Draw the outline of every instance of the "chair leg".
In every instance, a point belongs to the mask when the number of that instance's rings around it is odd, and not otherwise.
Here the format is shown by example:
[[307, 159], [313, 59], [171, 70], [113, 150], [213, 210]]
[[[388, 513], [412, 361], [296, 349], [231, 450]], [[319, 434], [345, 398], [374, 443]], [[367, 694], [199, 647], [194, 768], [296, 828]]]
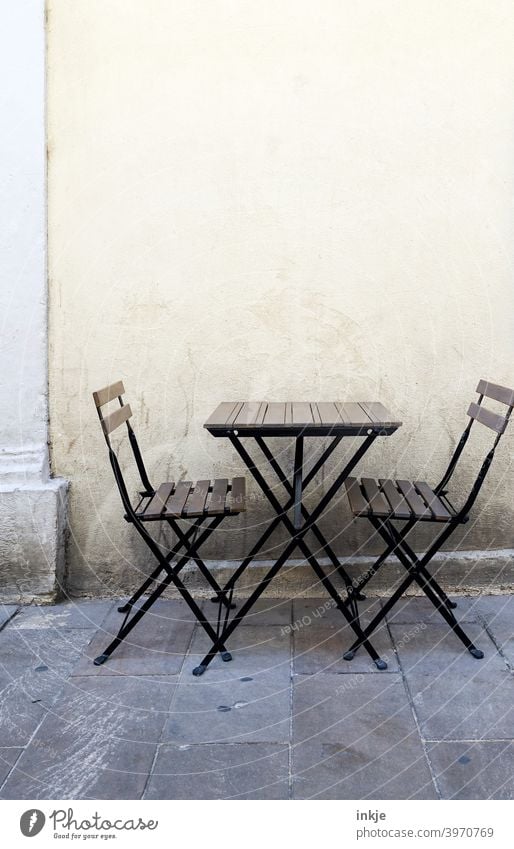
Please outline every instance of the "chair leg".
[[[123, 613], [128, 613], [135, 603], [145, 592], [148, 588], [156, 579], [163, 570], [163, 565], [158, 565], [148, 578], [143, 583], [135, 593], [131, 597], [128, 601], [118, 608], [118, 612]], [[183, 546], [183, 542], [178, 542], [171, 550], [166, 558], [169, 563]], [[184, 536], [187, 541], [194, 533], [198, 529], [198, 525], [193, 525]]]
[[[217, 643], [217, 651], [221, 653], [222, 660], [227, 661], [232, 659], [231, 653], [227, 651], [223, 642], [205, 617], [202, 611], [186, 588], [179, 576], [180, 571], [190, 559], [189, 552], [182, 555], [175, 567], [171, 568], [169, 562], [177, 547], [172, 548], [166, 557], [163, 556], [158, 545], [145, 528], [141, 522], [133, 522], [136, 528], [160, 564], [159, 569], [167, 572], [166, 576], [145, 602], [133, 615], [128, 622], [126, 617], [116, 636], [103, 653], [94, 660], [95, 665], [103, 664], [145, 614], [170, 583], [173, 583], [195, 616], [200, 625], [204, 628], [210, 639]], [[205, 530], [196, 544], [197, 545], [210, 534], [213, 528], [211, 526]], [[181, 535], [185, 540], [185, 535]]]
[[[199, 555], [198, 550], [199, 545], [212, 533], [219, 525], [224, 517], [220, 516], [215, 518], [209, 526], [205, 530], [200, 540], [192, 543], [189, 548], [189, 556], [196, 564], [199, 570], [211, 587], [217, 593], [215, 599], [211, 599], [223, 604], [229, 609], [237, 607], [228, 600], [225, 592], [219, 585]], [[179, 540], [186, 547], [189, 533], [185, 535], [174, 520], [168, 519], [168, 523]]]
[[[434, 580], [427, 571], [426, 566], [435, 551], [437, 539], [421, 560], [412, 551], [413, 559], [408, 557], [403, 546], [404, 542], [399, 534], [391, 527], [387, 530], [382, 526], [376, 528], [388, 544], [393, 537], [398, 543], [396, 555], [402, 564], [407, 570], [412, 578], [420, 587], [470, 653], [477, 659], [482, 659], [484, 655], [482, 651], [476, 647], [466, 634], [441, 597], [436, 594], [431, 583]], [[450, 536], [446, 532], [445, 537]], [[429, 574], [429, 580], [425, 577]]]
[[480, 649], [476, 647], [464, 631], [452, 613], [448, 610], [446, 606], [436, 595], [418, 570], [413, 573], [415, 580], [450, 626], [455, 634], [461, 641], [475, 659], [482, 659], [485, 655]]

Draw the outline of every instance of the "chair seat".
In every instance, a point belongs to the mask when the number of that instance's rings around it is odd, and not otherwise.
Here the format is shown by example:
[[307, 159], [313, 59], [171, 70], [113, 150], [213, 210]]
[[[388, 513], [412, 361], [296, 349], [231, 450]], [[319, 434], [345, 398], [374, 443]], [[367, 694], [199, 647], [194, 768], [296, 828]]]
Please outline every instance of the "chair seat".
[[202, 480], [197, 482], [186, 481], [162, 483], [153, 495], [144, 495], [136, 508], [136, 516], [143, 521], [155, 521], [170, 518], [194, 518], [237, 514], [245, 511], [246, 491], [246, 480], [242, 477], [231, 479]]
[[389, 519], [448, 522], [455, 516], [455, 512], [451, 506], [440, 499], [426, 482], [416, 481], [396, 480], [363, 478], [359, 480], [355, 478], [348, 478], [345, 483], [351, 509], [354, 516], [364, 516]]

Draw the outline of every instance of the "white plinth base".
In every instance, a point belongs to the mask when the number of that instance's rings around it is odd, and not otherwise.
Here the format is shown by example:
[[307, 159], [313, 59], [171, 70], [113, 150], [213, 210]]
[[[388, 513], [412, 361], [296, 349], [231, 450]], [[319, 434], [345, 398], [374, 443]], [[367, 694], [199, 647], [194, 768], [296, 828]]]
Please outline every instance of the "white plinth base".
[[13, 603], [36, 601], [41, 603], [56, 600], [63, 585], [65, 566], [65, 538], [67, 493], [68, 485], [65, 480], [56, 478], [43, 483], [26, 484], [22, 486], [11, 484], [0, 487], [0, 601]]

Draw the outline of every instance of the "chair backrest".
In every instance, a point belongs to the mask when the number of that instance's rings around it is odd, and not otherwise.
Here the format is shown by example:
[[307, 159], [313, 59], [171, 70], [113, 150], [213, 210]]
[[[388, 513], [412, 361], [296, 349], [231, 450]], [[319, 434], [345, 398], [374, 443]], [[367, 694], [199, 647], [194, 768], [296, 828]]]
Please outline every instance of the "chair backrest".
[[[467, 413], [470, 419], [453, 454], [447, 469], [442, 479], [434, 490], [439, 493], [445, 489], [451, 478], [470, 435], [472, 425], [476, 422], [488, 428], [496, 434], [493, 445], [483, 462], [469, 495], [463, 507], [459, 512], [460, 515], [467, 514], [473, 505], [478, 495], [494, 456], [495, 450], [508, 424], [514, 405], [514, 390], [482, 379], [477, 384], [478, 401], [470, 403]], [[490, 399], [505, 405], [507, 409], [504, 415], [493, 412], [482, 404], [484, 398]]]
[[[111, 434], [122, 425], [126, 424], [129, 440], [143, 488], [141, 495], [148, 495], [153, 494], [154, 490], [149, 480], [138, 443], [133, 429], [129, 420], [132, 415], [130, 404], [124, 404], [123, 397], [125, 390], [121, 380], [94, 392], [93, 397], [102, 429], [109, 451], [109, 455], [111, 464], [124, 506], [130, 514], [133, 510], [116, 453], [111, 440]], [[106, 405], [118, 399], [119, 405], [109, 412], [105, 413], [103, 409]]]

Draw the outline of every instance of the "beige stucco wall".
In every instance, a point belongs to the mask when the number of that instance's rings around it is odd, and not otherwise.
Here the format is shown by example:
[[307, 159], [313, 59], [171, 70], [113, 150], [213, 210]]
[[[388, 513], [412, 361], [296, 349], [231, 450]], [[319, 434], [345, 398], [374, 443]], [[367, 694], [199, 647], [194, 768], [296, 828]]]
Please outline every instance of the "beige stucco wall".
[[[145, 558], [122, 519], [90, 393], [120, 376], [125, 380], [148, 465], [158, 479], [242, 470], [229, 445], [202, 431], [203, 421], [220, 399], [379, 399], [404, 420], [403, 430], [374, 448], [365, 465], [367, 472], [438, 477], [465, 422], [465, 412], [479, 376], [514, 385], [514, 9], [511, 2], [484, 0], [279, 0], [50, 0], [48, 19], [50, 350], [52, 471], [71, 480], [70, 588], [83, 592], [129, 585]], [[507, 438], [474, 523], [465, 527], [464, 549], [513, 547], [513, 478], [509, 471], [514, 434]], [[227, 523], [212, 555], [235, 557], [248, 547], [259, 520], [270, 514], [258, 503], [244, 522]], [[348, 525], [343, 503], [325, 522], [341, 550], [352, 552], [364, 542], [367, 528]], [[484, 441], [469, 456], [470, 469], [480, 456]]]

